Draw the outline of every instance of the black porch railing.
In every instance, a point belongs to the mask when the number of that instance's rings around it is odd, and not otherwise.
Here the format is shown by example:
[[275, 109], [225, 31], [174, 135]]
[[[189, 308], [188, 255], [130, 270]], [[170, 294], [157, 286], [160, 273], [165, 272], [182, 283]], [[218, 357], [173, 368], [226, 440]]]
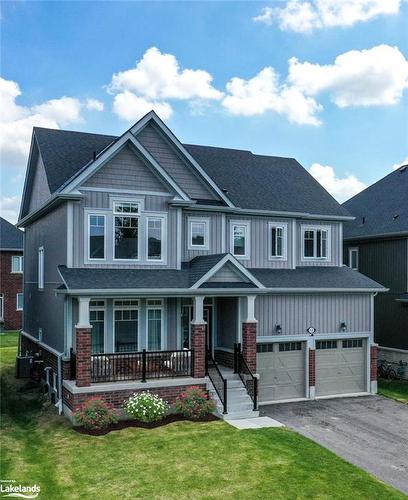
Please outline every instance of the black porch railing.
[[207, 374], [210, 379], [215, 390], [223, 406], [223, 413], [227, 415], [227, 380], [223, 376], [217, 364], [213, 358], [210, 352], [207, 352], [206, 363], [206, 370]]
[[189, 376], [193, 376], [193, 362], [194, 356], [193, 350], [151, 351], [144, 350], [140, 352], [109, 353], [97, 354], [91, 355], [91, 382], [109, 382], [139, 380], [143, 382], [149, 379], [156, 379]]
[[71, 346], [70, 351], [70, 380], [75, 380], [76, 378], [76, 354]]
[[237, 343], [234, 346], [234, 371], [238, 374], [250, 397], [253, 403], [253, 411], [257, 410], [258, 406], [258, 378], [252, 373], [247, 364], [243, 356], [241, 349], [241, 344]]

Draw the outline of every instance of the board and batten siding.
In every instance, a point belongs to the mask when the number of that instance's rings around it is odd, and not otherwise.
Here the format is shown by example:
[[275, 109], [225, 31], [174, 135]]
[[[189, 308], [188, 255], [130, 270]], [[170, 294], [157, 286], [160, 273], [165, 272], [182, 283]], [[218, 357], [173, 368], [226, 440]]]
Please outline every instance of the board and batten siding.
[[194, 171], [192, 166], [183, 161], [181, 157], [156, 128], [149, 124], [138, 133], [137, 138], [140, 142], [185, 192], [193, 199], [204, 199], [217, 200], [218, 198], [205, 184]]
[[346, 333], [365, 333], [371, 331], [371, 294], [344, 293], [338, 294], [268, 295], [256, 297], [255, 306], [255, 316], [258, 320], [258, 337], [276, 335], [276, 325], [280, 325], [282, 329], [282, 335], [307, 335], [306, 329], [312, 326], [316, 328], [318, 334], [336, 334], [341, 333], [340, 326], [343, 321], [347, 326]]
[[[85, 243], [84, 239], [85, 231], [85, 210], [89, 210], [94, 209], [110, 211], [110, 198], [117, 196], [123, 198], [127, 195], [123, 193], [92, 191], [84, 191], [85, 197], [82, 201], [73, 205], [73, 226], [74, 230], [73, 239], [74, 244], [73, 249], [73, 267], [79, 267], [98, 268], [102, 267], [115, 268], [135, 268], [135, 267], [147, 269], [176, 268], [177, 264], [177, 210], [168, 207], [168, 202], [171, 197], [149, 195], [143, 196], [141, 195], [129, 194], [129, 200], [133, 197], [144, 198], [145, 207], [145, 211], [154, 211], [167, 213], [167, 265], [116, 262], [112, 260], [108, 260], [99, 262], [85, 263], [84, 258], [84, 253]], [[112, 248], [113, 244], [113, 231], [112, 227], [107, 227], [107, 247]], [[145, 243], [141, 240], [141, 245]]]
[[[222, 243], [222, 214], [212, 212], [190, 211], [184, 211], [183, 216], [182, 247], [182, 261], [189, 261], [195, 257], [203, 255], [208, 255], [222, 253], [226, 251]], [[209, 250], [188, 250], [189, 217], [196, 219], [204, 218], [209, 220]]]
[[[297, 220], [297, 259], [296, 266], [342, 266], [342, 254], [341, 249], [342, 241], [340, 241], [341, 235], [341, 223], [325, 222], [321, 221], [317, 222], [318, 221]], [[303, 250], [302, 226], [309, 226], [318, 228], [323, 226], [331, 228], [330, 251], [330, 260], [302, 260]]]
[[167, 192], [168, 190], [166, 186], [153, 172], [142, 159], [140, 154], [136, 153], [133, 148], [126, 146], [89, 178], [82, 186], [87, 187], [113, 189], [121, 189], [140, 190], [160, 192]]
[[38, 157], [35, 168], [34, 178], [32, 184], [28, 214], [34, 211], [44, 204], [45, 202], [51, 195], [48, 185], [46, 174], [41, 155], [38, 155]]

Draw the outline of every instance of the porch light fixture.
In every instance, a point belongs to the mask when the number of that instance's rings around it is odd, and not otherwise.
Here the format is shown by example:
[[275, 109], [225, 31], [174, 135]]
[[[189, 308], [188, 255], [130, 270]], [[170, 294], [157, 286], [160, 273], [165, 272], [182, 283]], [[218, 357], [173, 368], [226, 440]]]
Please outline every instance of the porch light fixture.
[[343, 332], [345, 332], [347, 330], [347, 326], [345, 322], [341, 322], [340, 326], [340, 330]]
[[281, 325], [277, 324], [275, 327], [275, 331], [277, 334], [281, 334], [282, 333], [282, 329]]
[[315, 331], [316, 333], [316, 328], [314, 327], [308, 327], [307, 329], [307, 333], [311, 334], [309, 335], [314, 335]]

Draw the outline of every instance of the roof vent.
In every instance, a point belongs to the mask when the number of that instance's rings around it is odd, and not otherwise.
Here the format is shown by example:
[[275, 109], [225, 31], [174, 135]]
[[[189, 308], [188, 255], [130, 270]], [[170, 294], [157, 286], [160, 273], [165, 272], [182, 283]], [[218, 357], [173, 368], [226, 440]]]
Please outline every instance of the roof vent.
[[365, 216], [363, 216], [362, 219], [362, 224], [365, 224]]
[[400, 173], [405, 172], [408, 166], [408, 165], [404, 165], [400, 167], [399, 170]]
[[224, 194], [228, 194], [228, 190], [224, 188], [223, 187], [222, 191]]
[[93, 151], [93, 161], [97, 160], [96, 159], [97, 154], [96, 151]]
[[398, 219], [399, 215], [400, 214], [397, 214], [393, 216], [394, 221], [395, 220]]

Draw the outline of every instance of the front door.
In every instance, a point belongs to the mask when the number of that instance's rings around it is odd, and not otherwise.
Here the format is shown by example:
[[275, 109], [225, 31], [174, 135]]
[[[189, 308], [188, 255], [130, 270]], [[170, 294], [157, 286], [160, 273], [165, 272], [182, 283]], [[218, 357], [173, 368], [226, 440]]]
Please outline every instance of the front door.
[[[185, 305], [182, 309], [182, 344], [183, 348], [191, 348], [191, 322], [193, 318], [193, 307], [190, 305]], [[212, 312], [213, 310], [212, 305], [204, 305], [203, 314], [203, 318], [206, 323], [206, 349], [213, 353], [212, 325]]]

